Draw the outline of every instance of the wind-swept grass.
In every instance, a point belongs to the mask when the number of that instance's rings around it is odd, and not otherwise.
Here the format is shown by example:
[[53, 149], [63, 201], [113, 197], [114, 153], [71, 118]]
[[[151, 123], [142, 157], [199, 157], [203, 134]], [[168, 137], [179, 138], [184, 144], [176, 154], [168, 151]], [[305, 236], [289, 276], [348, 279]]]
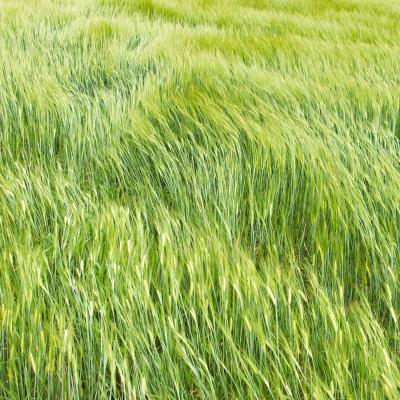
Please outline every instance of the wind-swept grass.
[[400, 50], [400, 7], [397, 1], [347, 0], [0, 0], [0, 399], [400, 399]]

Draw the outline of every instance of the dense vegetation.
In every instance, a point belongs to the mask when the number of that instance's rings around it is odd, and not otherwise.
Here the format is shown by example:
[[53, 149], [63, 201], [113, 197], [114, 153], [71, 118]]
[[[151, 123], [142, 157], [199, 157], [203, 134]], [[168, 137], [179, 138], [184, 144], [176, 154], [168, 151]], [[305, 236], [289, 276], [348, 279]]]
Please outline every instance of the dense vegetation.
[[400, 47], [400, 5], [399, 1], [343, 0], [0, 0], [0, 399], [400, 399]]

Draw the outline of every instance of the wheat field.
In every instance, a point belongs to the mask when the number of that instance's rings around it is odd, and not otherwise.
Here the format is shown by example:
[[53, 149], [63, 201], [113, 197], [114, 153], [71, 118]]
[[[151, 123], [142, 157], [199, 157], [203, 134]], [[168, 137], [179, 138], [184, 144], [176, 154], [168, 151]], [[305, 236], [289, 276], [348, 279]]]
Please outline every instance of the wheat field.
[[400, 1], [385, 0], [0, 0], [0, 399], [305, 399], [400, 399]]

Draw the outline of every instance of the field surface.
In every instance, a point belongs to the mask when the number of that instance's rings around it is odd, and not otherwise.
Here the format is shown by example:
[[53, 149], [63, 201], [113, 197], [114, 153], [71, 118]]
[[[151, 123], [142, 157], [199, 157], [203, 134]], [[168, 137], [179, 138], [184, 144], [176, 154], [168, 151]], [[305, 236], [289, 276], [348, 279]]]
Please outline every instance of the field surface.
[[190, 399], [397, 400], [400, 394], [400, 1], [385, 0], [0, 0], [0, 399]]

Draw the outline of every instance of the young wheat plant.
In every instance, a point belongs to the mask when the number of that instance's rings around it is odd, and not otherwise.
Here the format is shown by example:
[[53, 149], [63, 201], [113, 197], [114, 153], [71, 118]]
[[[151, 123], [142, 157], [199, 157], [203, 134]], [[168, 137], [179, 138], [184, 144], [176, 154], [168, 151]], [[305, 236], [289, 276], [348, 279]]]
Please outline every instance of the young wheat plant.
[[400, 2], [391, 0], [0, 0], [0, 399], [250, 399], [400, 400]]

